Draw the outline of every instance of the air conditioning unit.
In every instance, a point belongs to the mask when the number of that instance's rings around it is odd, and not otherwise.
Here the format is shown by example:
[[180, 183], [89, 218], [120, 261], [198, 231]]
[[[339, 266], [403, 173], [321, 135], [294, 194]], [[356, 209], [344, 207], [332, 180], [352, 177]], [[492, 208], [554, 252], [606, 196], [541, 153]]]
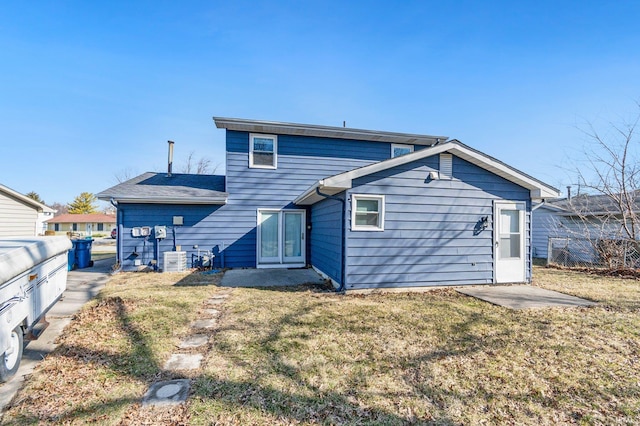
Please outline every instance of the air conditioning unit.
[[187, 259], [185, 251], [168, 251], [164, 253], [164, 257], [163, 272], [182, 272], [186, 270], [187, 264]]

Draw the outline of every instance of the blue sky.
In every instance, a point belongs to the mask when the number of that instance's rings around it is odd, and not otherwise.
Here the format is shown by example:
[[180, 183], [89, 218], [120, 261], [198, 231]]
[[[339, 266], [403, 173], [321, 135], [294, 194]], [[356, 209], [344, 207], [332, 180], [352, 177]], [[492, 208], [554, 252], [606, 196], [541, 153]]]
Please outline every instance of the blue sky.
[[224, 173], [224, 131], [216, 129], [211, 116], [223, 116], [339, 126], [346, 120], [348, 127], [450, 136], [561, 189], [574, 180], [566, 170], [586, 142], [580, 130], [589, 121], [599, 126], [637, 113], [640, 96], [640, 3], [633, 1], [401, 1], [317, 1], [231, 1], [101, 1], [5, 2], [0, 11], [0, 127], [2, 131], [0, 182], [22, 193], [36, 191], [47, 203], [72, 201], [80, 192], [99, 192], [117, 183], [116, 176], [166, 169], [167, 140], [175, 140], [175, 172], [192, 152], [219, 165], [218, 173]]

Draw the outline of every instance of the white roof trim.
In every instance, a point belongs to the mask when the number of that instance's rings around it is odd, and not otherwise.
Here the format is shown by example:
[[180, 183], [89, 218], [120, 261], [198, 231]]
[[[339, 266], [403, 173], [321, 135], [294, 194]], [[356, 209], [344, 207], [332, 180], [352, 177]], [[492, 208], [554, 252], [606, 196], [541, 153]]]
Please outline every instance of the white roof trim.
[[24, 195], [5, 186], [0, 184], [0, 191], [5, 193], [31, 206], [40, 212], [45, 212], [54, 213], [55, 210]]
[[329, 177], [319, 181], [297, 198], [294, 203], [300, 205], [310, 205], [323, 199], [314, 192], [317, 186], [321, 191], [331, 195], [352, 188], [353, 180], [365, 176], [420, 159], [446, 152], [451, 153], [467, 161], [521, 186], [529, 190], [532, 199], [558, 198], [559, 194], [558, 190], [531, 177], [491, 157], [472, 149], [457, 141], [453, 141], [423, 149], [398, 157], [386, 160]]
[[436, 143], [448, 140], [448, 136], [438, 136], [391, 132], [327, 126], [301, 124], [267, 121], [217, 117], [212, 117], [215, 123], [217, 128], [223, 128], [228, 130], [241, 131], [270, 134], [292, 135], [357, 140], [380, 142], [387, 142], [403, 144], [422, 145], [430, 146]]

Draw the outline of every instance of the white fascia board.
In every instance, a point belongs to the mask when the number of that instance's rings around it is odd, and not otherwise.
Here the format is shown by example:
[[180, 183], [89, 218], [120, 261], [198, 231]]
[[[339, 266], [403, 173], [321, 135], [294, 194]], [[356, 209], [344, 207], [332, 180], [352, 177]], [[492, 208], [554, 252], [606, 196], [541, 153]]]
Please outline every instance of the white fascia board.
[[449, 138], [446, 136], [436, 136], [360, 129], [341, 127], [314, 125], [268, 121], [218, 117], [212, 117], [215, 123], [217, 128], [223, 128], [228, 130], [243, 131], [261, 133], [272, 133], [284, 135], [291, 135], [321, 137], [341, 139], [362, 140], [378, 142], [386, 142], [417, 145], [431, 145], [439, 141], [444, 141]]
[[342, 187], [343, 190], [351, 188], [354, 179], [382, 171], [420, 159], [438, 154], [450, 150], [454, 143], [445, 143], [400, 156], [362, 167], [327, 178], [322, 181], [325, 186], [330, 187]]
[[417, 160], [445, 152], [449, 152], [467, 161], [530, 190], [532, 199], [558, 198], [560, 194], [558, 190], [534, 179], [486, 155], [455, 142], [448, 142], [442, 144], [416, 151], [412, 153], [359, 168], [324, 179], [321, 183], [328, 187], [340, 187], [344, 190], [352, 187], [353, 180], [358, 178]]
[[455, 147], [450, 150], [451, 153], [510, 181], [530, 190], [532, 199], [559, 198], [559, 191], [554, 188], [536, 180], [492, 158], [461, 145], [455, 144]]
[[327, 187], [322, 185], [322, 180], [313, 185], [302, 194], [294, 200], [294, 204], [303, 206], [308, 205], [312, 205], [324, 199], [324, 197], [316, 192], [316, 189], [319, 188], [323, 194], [330, 195], [335, 195], [345, 190], [345, 188], [339, 187]]

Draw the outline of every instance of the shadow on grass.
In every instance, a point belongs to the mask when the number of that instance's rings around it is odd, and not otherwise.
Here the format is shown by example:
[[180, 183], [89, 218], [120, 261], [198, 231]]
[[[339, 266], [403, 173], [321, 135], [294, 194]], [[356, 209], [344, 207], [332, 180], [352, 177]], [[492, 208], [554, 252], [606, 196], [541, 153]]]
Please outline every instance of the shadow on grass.
[[[283, 327], [298, 323], [298, 317], [309, 310], [302, 309], [286, 315], [272, 325], [269, 335], [260, 342], [262, 356], [269, 360], [268, 371], [288, 378], [296, 383], [300, 391], [288, 393], [272, 387], [259, 385], [259, 375], [252, 381], [219, 380], [204, 374], [191, 379], [194, 384], [191, 397], [220, 400], [240, 410], [249, 409], [267, 413], [287, 422], [307, 422], [331, 424], [371, 422], [381, 424], [409, 424], [412, 420], [384, 410], [362, 407], [352, 395], [323, 391], [303, 378], [301, 370], [286, 363], [276, 344], [281, 340]], [[128, 337], [131, 349], [127, 354], [93, 350], [88, 346], [62, 344], [50, 355], [71, 358], [76, 361], [98, 364], [117, 373], [150, 385], [155, 382], [186, 377], [176, 372], [164, 370], [158, 363], [145, 335], [131, 320], [125, 303], [119, 296], [104, 299], [92, 309], [103, 315], [111, 314], [116, 317], [120, 328]], [[55, 413], [19, 413], [15, 419], [18, 423], [61, 423], [103, 420], [137, 403], [141, 403], [142, 398], [118, 398], [102, 400], [91, 404], [71, 406]], [[242, 356], [232, 356], [231, 361], [238, 366], [248, 367]], [[439, 424], [454, 424], [446, 419], [438, 419]]]

